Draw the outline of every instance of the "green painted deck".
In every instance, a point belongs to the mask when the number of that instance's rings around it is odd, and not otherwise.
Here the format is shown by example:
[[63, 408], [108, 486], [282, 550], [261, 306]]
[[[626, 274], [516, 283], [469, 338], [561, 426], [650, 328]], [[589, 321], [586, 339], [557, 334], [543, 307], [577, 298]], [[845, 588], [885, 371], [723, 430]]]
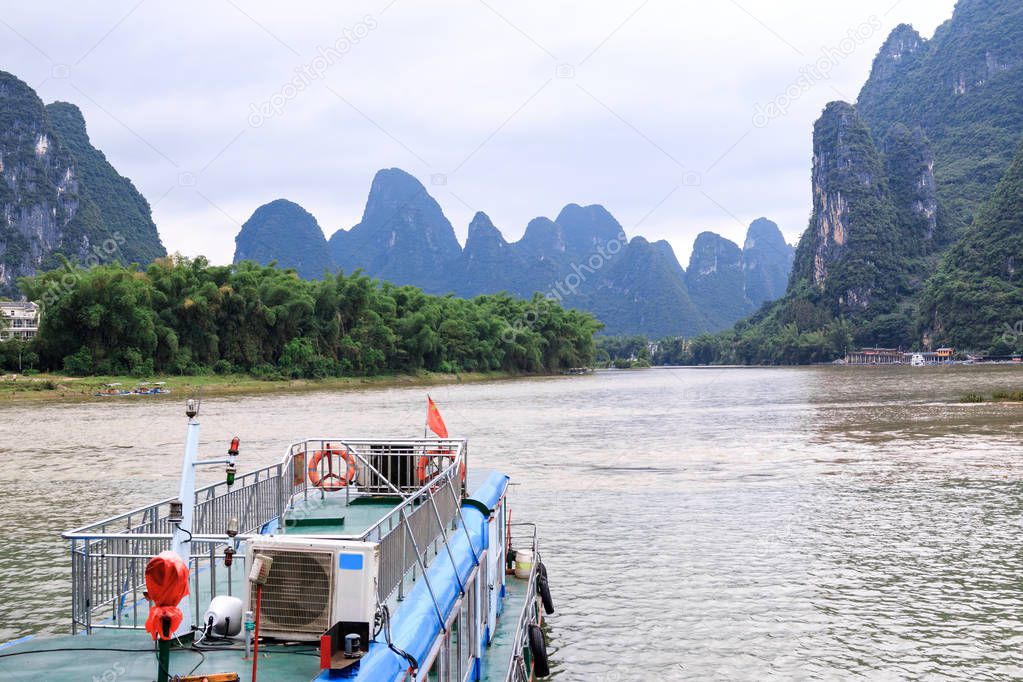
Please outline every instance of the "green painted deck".
[[[0, 678], [6, 682], [87, 682], [93, 680], [104, 682], [151, 682], [156, 679], [158, 668], [154, 643], [144, 631], [100, 631], [90, 636], [73, 636], [33, 639], [0, 650]], [[289, 646], [272, 645], [260, 647], [259, 680], [312, 680], [320, 673], [318, 653], [309, 646]], [[194, 674], [221, 672], [238, 672], [242, 681], [251, 681], [251, 660], [243, 660], [244, 653], [240, 646], [229, 650], [204, 650], [205, 659], [192, 649], [178, 647], [172, 648], [169, 671], [171, 675], [186, 675], [196, 667]]]
[[519, 617], [526, 603], [526, 593], [527, 581], [508, 575], [506, 583], [506, 593], [503, 610], [490, 646], [483, 653], [481, 682], [504, 682], [508, 664], [515, 654], [513, 641]]
[[350, 502], [346, 502], [344, 490], [327, 494], [321, 499], [318, 493], [310, 495], [309, 499], [297, 501], [294, 509], [285, 514], [284, 527], [286, 535], [360, 535], [386, 516], [401, 502], [401, 498], [352, 497]]
[[[0, 650], [0, 680], [18, 682], [98, 680], [104, 682], [151, 681], [156, 679], [157, 667], [154, 644], [143, 630], [96, 630], [93, 635], [35, 638], [15, 643]], [[509, 660], [514, 654], [513, 640], [519, 616], [526, 604], [526, 581], [508, 575], [504, 609], [497, 625], [492, 643], [483, 653], [483, 682], [503, 682]], [[279, 646], [261, 646], [259, 679], [304, 682], [314, 679], [319, 673], [318, 652], [310, 645]], [[238, 672], [242, 681], [251, 680], [251, 660], [245, 660], [242, 643], [228, 649], [204, 651], [205, 659], [186, 646], [172, 649], [170, 674], [186, 675], [198, 665], [195, 673]], [[241, 569], [235, 575], [236, 584], [245, 578]], [[209, 598], [202, 593], [200, 603], [205, 604]]]
[[[98, 680], [102, 681], [155, 680], [158, 672], [154, 644], [145, 631], [126, 629], [98, 629], [91, 635], [34, 638], [12, 644], [0, 650], [0, 680], [18, 682]], [[296, 507], [285, 516], [284, 535], [359, 535], [383, 518], [401, 501], [396, 498], [353, 497], [347, 502], [343, 491], [326, 494], [322, 499], [317, 494], [296, 502]], [[262, 680], [312, 680], [320, 673], [318, 653], [312, 646], [261, 646], [259, 673]], [[205, 660], [195, 651], [184, 646], [172, 649], [170, 675], [185, 675], [199, 665], [193, 674], [220, 672], [237, 672], [243, 681], [251, 679], [251, 660], [243, 660], [244, 652], [241, 644], [230, 649], [204, 650]], [[240, 561], [230, 571], [218, 560], [215, 571], [202, 570], [192, 584], [191, 609], [200, 604], [200, 616], [209, 602], [214, 584], [217, 593], [245, 596], [245, 570]], [[148, 614], [148, 605], [143, 602], [134, 609], [128, 604], [121, 614], [123, 624], [141, 626]]]

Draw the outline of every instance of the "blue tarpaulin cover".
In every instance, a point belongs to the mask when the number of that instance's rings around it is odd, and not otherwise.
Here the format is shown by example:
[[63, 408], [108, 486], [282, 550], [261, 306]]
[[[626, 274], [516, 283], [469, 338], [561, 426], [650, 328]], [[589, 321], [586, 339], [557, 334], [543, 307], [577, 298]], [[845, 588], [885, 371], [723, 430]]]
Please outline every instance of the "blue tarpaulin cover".
[[[426, 580], [419, 579], [392, 618], [391, 633], [394, 646], [406, 652], [423, 664], [442, 627], [429, 587], [433, 587], [433, 594], [446, 621], [460, 595], [461, 586], [475, 568], [475, 559], [486, 547], [488, 541], [486, 516], [475, 506], [463, 503], [461, 511], [468, 533], [463, 530], [460, 522], [458, 529], [450, 533], [448, 543], [454, 563], [446, 558], [447, 550], [443, 549], [428, 570], [429, 588]], [[408, 670], [409, 662], [388, 647], [381, 632], [360, 663], [357, 674], [351, 679], [375, 681], [402, 679]], [[508, 476], [493, 472], [470, 497], [491, 510], [505, 494], [509, 480]], [[338, 679], [329, 677], [329, 671], [324, 671], [317, 680]]]

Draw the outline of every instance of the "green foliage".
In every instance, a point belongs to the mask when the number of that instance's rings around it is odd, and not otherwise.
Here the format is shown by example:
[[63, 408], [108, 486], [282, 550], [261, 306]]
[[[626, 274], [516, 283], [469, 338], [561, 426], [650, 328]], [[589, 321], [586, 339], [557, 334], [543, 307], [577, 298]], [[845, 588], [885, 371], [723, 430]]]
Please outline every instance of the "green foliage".
[[283, 267], [294, 268], [304, 279], [319, 279], [326, 272], [334, 273], [337, 269], [331, 259], [327, 242], [320, 227], [314, 217], [297, 204], [283, 199], [279, 199], [258, 208], [244, 225], [235, 240], [236, 244], [235, 261], [250, 260], [265, 264], [277, 263]]
[[[38, 355], [33, 349], [32, 342], [19, 339], [11, 339], [0, 343], [0, 369], [13, 372], [31, 372], [39, 363]], [[0, 328], [5, 324], [3, 316], [0, 316]]]
[[928, 282], [921, 301], [921, 318], [936, 342], [963, 348], [985, 349], [997, 355], [1023, 351], [1023, 146], [993, 194], [990, 202], [981, 209], [974, 224], [960, 241], [947, 252], [937, 272]]
[[1016, 391], [1001, 390], [993, 392], [992, 400], [998, 402], [1023, 402], [1023, 391]]
[[[959, 1], [952, 19], [937, 29], [932, 40], [923, 42], [914, 53], [903, 50], [890, 78], [872, 77], [859, 95], [858, 108], [879, 140], [896, 123], [922, 128], [933, 144], [938, 195], [946, 237], [953, 240], [969, 226], [976, 211], [989, 197], [1011, 160], [1014, 151], [1023, 139], [1023, 103], [1019, 96], [1023, 65], [1023, 5], [1015, 0]], [[896, 30], [907, 33], [907, 26]]]
[[591, 364], [595, 349], [593, 335], [600, 325], [591, 315], [565, 309], [539, 295], [528, 301], [505, 295], [481, 296], [471, 300], [427, 295], [414, 287], [380, 284], [361, 274], [339, 275], [316, 281], [301, 280], [295, 272], [246, 262], [230, 266], [211, 266], [201, 258], [159, 259], [143, 271], [113, 263], [80, 270], [68, 266], [19, 281], [23, 289], [34, 300], [48, 300], [34, 347], [44, 368], [62, 368], [71, 374], [197, 374], [246, 371], [263, 378], [371, 375], [387, 372], [500, 370], [515, 372], [546, 372]]
[[88, 348], [82, 347], [77, 351], [63, 358], [63, 370], [67, 373], [73, 376], [87, 376], [93, 373], [94, 367], [92, 356]]
[[906, 313], [889, 313], [875, 318], [858, 326], [855, 331], [854, 337], [856, 346], [867, 347], [911, 348], [917, 345], [916, 323], [913, 317]]
[[794, 305], [790, 299], [765, 305], [753, 318], [739, 323], [732, 329], [718, 334], [704, 334], [691, 339], [667, 339], [660, 342], [653, 361], [659, 365], [717, 365], [728, 364], [759, 365], [827, 363], [843, 357], [853, 342], [853, 324], [843, 319], [832, 319], [818, 315], [811, 302], [803, 300]]
[[91, 244], [99, 246], [104, 240], [113, 239], [119, 250], [108, 258], [126, 263], [137, 262], [146, 264], [166, 254], [151, 216], [151, 209], [147, 201], [128, 178], [121, 176], [101, 152], [90, 144], [83, 115], [75, 105], [65, 102], [56, 102], [45, 106], [46, 115], [56, 136], [73, 157], [80, 184], [80, 191], [83, 199], [95, 205], [96, 210], [85, 225]]
[[[900, 123], [892, 126], [885, 139], [883, 148], [886, 172], [893, 201], [899, 242], [897, 246], [898, 253], [904, 257], [921, 256], [933, 251], [937, 243], [937, 208], [931, 173], [934, 161], [930, 143], [922, 129], [918, 128], [912, 131]], [[910, 261], [906, 257], [906, 265], [911, 265]]]
[[651, 358], [647, 336], [601, 336], [596, 339], [596, 356], [599, 363], [604, 366], [626, 367], [632, 366], [635, 361], [644, 361], [649, 362]]

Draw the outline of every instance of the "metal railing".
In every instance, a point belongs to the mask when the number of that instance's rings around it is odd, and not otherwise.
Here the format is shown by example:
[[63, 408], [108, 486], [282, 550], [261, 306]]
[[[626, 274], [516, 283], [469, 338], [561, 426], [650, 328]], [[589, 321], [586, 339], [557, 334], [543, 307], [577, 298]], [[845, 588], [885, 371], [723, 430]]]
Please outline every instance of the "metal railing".
[[[540, 614], [537, 596], [537, 582], [541, 560], [538, 548], [538, 538], [535, 523], [516, 523], [510, 524], [511, 534], [509, 541], [509, 547], [528, 545], [533, 551], [533, 562], [526, 588], [525, 602], [519, 615], [513, 640], [512, 654], [506, 674], [505, 682], [532, 682], [532, 661], [527, 659], [525, 653], [529, 650], [528, 639], [528, 627], [533, 624], [539, 624]], [[515, 534], [518, 529], [526, 532]]]
[[192, 534], [223, 535], [230, 519], [237, 519], [240, 533], [256, 532], [268, 523], [279, 516], [302, 486], [296, 482], [294, 459], [289, 456], [282, 463], [263, 468], [237, 477], [234, 484], [229, 486], [223, 481], [196, 490]]
[[[281, 462], [237, 477], [233, 485], [220, 482], [195, 490], [192, 536], [193, 550], [189, 568], [194, 582], [192, 593], [198, 622], [201, 595], [212, 597], [218, 593], [217, 571], [225, 569], [217, 551], [233, 541], [226, 534], [229, 519], [237, 519], [240, 535], [260, 532], [266, 525], [279, 520], [301, 500], [306, 502], [311, 494], [325, 495], [324, 489], [310, 485], [307, 467], [317, 452], [344, 450], [351, 455], [355, 469], [352, 485], [344, 487], [346, 497], [392, 495], [401, 499], [394, 509], [363, 533], [335, 537], [380, 543], [381, 557], [378, 590], [382, 602], [398, 590], [401, 597], [405, 576], [418, 565], [424, 571], [430, 557], [428, 548], [453, 527], [460, 510], [467, 442], [459, 440], [385, 440], [316, 438], [291, 444]], [[170, 548], [175, 526], [169, 519], [171, 498], [61, 534], [70, 544], [72, 563], [72, 632], [102, 628], [143, 628], [146, 615], [144, 570], [148, 559]], [[323, 456], [318, 466], [326, 468], [331, 457]]]
[[[352, 476], [360, 494], [408, 496], [419, 492], [423, 486], [457, 463], [463, 472], [466, 465], [468, 453], [466, 441], [453, 439], [418, 439], [396, 440], [334, 438], [314, 438], [291, 444], [286, 459], [292, 459], [295, 471], [306, 472], [319, 453], [323, 453], [314, 469], [322, 477], [332, 475], [335, 481]], [[354, 473], [350, 472], [346, 463], [349, 454], [354, 461]], [[304, 491], [315, 490], [304, 478]]]
[[[96, 629], [143, 629], [148, 613], [144, 576], [146, 565], [151, 557], [170, 547], [171, 534], [145, 534], [139, 538], [124, 534], [119, 536], [90, 540], [72, 539], [72, 632], [77, 633], [80, 629], [89, 632]], [[202, 606], [217, 593], [218, 571], [233, 570], [223, 566], [218, 549], [224, 546], [226, 538], [192, 537], [193, 551], [189, 564], [194, 622], [198, 622]], [[228, 580], [227, 595], [232, 593], [232, 581]], [[239, 554], [234, 559], [244, 565], [244, 557]], [[237, 574], [242, 577], [243, 568], [237, 568]]]
[[378, 580], [378, 595], [381, 602], [386, 602], [395, 590], [399, 590], [399, 599], [404, 597], [404, 577], [418, 564], [428, 565], [428, 550], [431, 543], [445, 535], [448, 528], [454, 530], [456, 526], [455, 520], [459, 512], [460, 498], [456, 490], [457, 480], [453, 475], [420, 494], [409, 498], [367, 532], [365, 540], [380, 542], [380, 566]]

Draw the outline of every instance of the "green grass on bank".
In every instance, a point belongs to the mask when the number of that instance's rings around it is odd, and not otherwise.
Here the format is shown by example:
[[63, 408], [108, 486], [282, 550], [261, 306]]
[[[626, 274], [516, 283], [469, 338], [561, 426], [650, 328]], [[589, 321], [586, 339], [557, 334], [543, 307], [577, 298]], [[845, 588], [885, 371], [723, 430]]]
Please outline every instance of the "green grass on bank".
[[964, 395], [960, 397], [960, 402], [965, 403], [1002, 402], [1023, 403], [1023, 391], [1016, 391], [1000, 390], [994, 392], [989, 399], [983, 395], [973, 392]]
[[170, 395], [128, 396], [121, 400], [148, 400], [183, 399], [197, 393], [204, 397], [224, 395], [261, 394], [293, 391], [342, 390], [369, 387], [432, 385], [460, 383], [505, 379], [520, 375], [505, 372], [449, 373], [420, 372], [415, 374], [396, 374], [367, 377], [347, 377], [319, 379], [295, 379], [265, 380], [242, 374], [190, 376], [155, 376], [144, 379], [128, 376], [71, 377], [60, 374], [12, 374], [0, 375], [0, 401], [15, 400], [57, 400], [96, 399], [95, 394], [107, 384], [119, 382], [121, 388], [129, 390], [143, 382], [165, 382], [165, 387], [171, 391]]

